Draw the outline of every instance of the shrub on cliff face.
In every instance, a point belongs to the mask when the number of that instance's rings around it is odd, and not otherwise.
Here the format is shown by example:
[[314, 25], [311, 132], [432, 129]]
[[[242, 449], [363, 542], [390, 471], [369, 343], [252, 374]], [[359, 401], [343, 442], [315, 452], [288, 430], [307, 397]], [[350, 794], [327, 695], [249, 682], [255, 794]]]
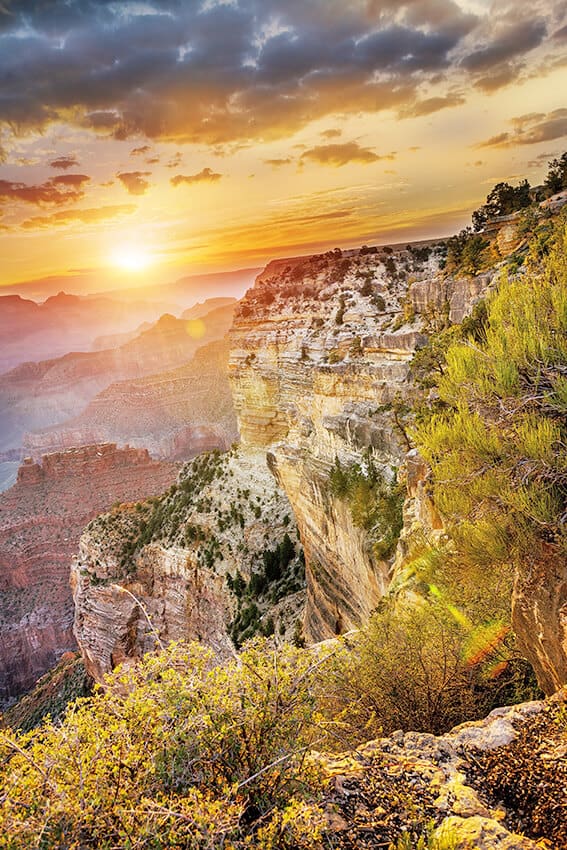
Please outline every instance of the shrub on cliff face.
[[438, 384], [438, 394], [443, 407], [420, 424], [415, 435], [419, 449], [432, 467], [434, 500], [444, 515], [462, 562], [478, 572], [523, 576], [536, 575], [547, 576], [553, 562], [562, 563], [567, 553], [567, 539], [564, 522], [567, 497], [567, 224], [564, 218], [559, 221], [542, 260], [538, 250], [520, 280], [503, 280], [497, 293], [488, 301], [482, 336], [474, 342], [455, 340], [448, 346]]
[[476, 627], [453, 605], [442, 598], [422, 599], [398, 603], [394, 599], [384, 600], [367, 625], [353, 636], [346, 638], [346, 648], [332, 659], [330, 671], [326, 669], [321, 702], [324, 710], [334, 721], [333, 731], [339, 747], [351, 746], [398, 729], [425, 731], [440, 734], [465, 721], [482, 717], [496, 706], [540, 696], [527, 663], [510, 654], [505, 644], [506, 628], [496, 621]]
[[277, 653], [265, 642], [255, 644], [226, 667], [211, 667], [211, 654], [198, 645], [172, 645], [160, 655], [147, 657], [143, 663], [128, 673], [117, 671], [109, 677], [107, 689], [73, 707], [60, 727], [49, 724], [26, 736], [4, 732], [0, 736], [0, 786], [7, 791], [0, 799], [0, 830], [5, 846], [15, 850], [33, 847], [98, 848], [153, 848], [182, 847], [202, 850], [219, 847], [308, 847], [317, 830], [317, 813], [313, 809], [307, 817], [300, 790], [315, 778], [303, 759], [307, 748], [322, 734], [313, 723], [312, 683], [318, 663], [313, 655], [289, 648]]
[[371, 458], [367, 457], [363, 467], [357, 464], [344, 468], [337, 459], [329, 477], [329, 487], [332, 495], [346, 501], [350, 508], [354, 524], [366, 532], [376, 558], [387, 558], [393, 553], [403, 524], [402, 508], [403, 504], [403, 494], [395, 480], [388, 482], [384, 476], [374, 465]]
[[519, 280], [502, 282], [497, 294], [489, 301], [483, 339], [473, 344], [457, 341], [449, 346], [437, 390], [446, 410], [435, 414], [415, 432], [419, 448], [432, 466], [435, 501], [449, 520], [453, 536], [470, 558], [488, 565], [524, 560], [528, 563], [550, 549], [564, 553], [567, 543], [562, 523], [567, 493], [566, 471], [567, 467], [565, 414], [567, 410], [567, 227], [563, 221], [557, 228], [555, 246], [540, 269], [532, 269]]

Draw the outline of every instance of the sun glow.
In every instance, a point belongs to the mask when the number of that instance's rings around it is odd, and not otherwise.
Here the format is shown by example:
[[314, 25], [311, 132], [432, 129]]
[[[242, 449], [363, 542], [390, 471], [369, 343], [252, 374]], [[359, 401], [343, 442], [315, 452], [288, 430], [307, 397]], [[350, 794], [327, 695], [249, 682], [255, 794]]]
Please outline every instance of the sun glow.
[[131, 244], [124, 244], [116, 247], [112, 253], [110, 258], [112, 265], [124, 270], [132, 272], [137, 272], [142, 271], [152, 264], [152, 256], [145, 248], [139, 245]]

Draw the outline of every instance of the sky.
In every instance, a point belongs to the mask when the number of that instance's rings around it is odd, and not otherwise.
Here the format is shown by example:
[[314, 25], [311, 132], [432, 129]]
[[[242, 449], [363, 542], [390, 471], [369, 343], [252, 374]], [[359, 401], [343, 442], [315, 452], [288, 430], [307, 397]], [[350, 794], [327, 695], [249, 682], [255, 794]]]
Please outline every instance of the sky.
[[190, 274], [262, 265], [271, 258], [366, 244], [379, 244], [448, 235], [463, 227], [496, 181], [529, 178], [532, 185], [543, 181], [549, 160], [567, 150], [567, 0], [494, 1], [484, 0], [151, 0], [0, 0], [0, 288], [49, 277], [68, 291], [159, 282]]

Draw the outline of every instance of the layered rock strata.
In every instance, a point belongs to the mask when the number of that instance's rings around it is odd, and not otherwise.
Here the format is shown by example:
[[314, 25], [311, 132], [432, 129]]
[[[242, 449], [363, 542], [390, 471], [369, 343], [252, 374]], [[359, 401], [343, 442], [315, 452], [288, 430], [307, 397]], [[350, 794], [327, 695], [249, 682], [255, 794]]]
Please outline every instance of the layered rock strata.
[[53, 665], [63, 652], [76, 647], [72, 630], [73, 604], [69, 584], [69, 570], [82, 530], [89, 520], [117, 501], [130, 500], [161, 492], [176, 476], [178, 465], [152, 461], [145, 449], [119, 449], [107, 443], [44, 456], [40, 464], [27, 459], [19, 469], [17, 482], [12, 488], [0, 495], [0, 613], [2, 629], [0, 635], [0, 702], [5, 703], [30, 688], [41, 675]]
[[[176, 484], [158, 500], [117, 508], [93, 521], [82, 535], [78, 555], [73, 564], [71, 578], [75, 607], [75, 632], [88, 672], [98, 681], [118, 664], [138, 657], [160, 645], [174, 639], [200, 640], [213, 648], [220, 659], [234, 651], [232, 638], [276, 630], [278, 637], [290, 636], [303, 612], [304, 598], [298, 543], [290, 505], [267, 468], [264, 453], [245, 453], [235, 449], [223, 454], [216, 452], [198, 457], [184, 467]], [[266, 582], [264, 555], [284, 539], [287, 534], [291, 548], [288, 565], [277, 581], [274, 575]], [[253, 573], [257, 575], [255, 588], [243, 599], [243, 592]]]
[[461, 280], [445, 279], [438, 271], [440, 251], [408, 247], [401, 250], [342, 252], [269, 264], [238, 307], [231, 333], [230, 377], [244, 450], [264, 449], [270, 466], [291, 502], [304, 546], [308, 579], [307, 634], [316, 641], [355, 627], [366, 619], [389, 585], [394, 552], [377, 554], [370, 534], [355, 519], [344, 494], [334, 494], [331, 479], [336, 465], [364, 477], [372, 461], [386, 482], [393, 481], [409, 445], [397, 410], [414, 398], [416, 391], [411, 379], [411, 361], [416, 349], [425, 344], [428, 330], [444, 320], [461, 321], [490, 285], [491, 275]]
[[190, 362], [180, 367], [141, 378], [112, 384], [96, 396], [79, 415], [55, 427], [25, 434], [23, 442], [26, 453], [35, 457], [46, 452], [94, 442], [108, 441], [147, 448], [154, 457], [177, 460], [186, 460], [204, 451], [228, 449], [238, 436], [236, 421], [228, 379], [228, 342], [224, 339], [201, 347]]

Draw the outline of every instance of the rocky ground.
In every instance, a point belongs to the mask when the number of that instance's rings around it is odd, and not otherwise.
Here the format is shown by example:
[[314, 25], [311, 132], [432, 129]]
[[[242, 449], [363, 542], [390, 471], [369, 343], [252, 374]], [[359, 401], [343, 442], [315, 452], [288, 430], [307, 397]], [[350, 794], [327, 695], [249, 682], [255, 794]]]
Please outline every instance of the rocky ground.
[[406, 832], [408, 843], [398, 843], [399, 848], [417, 847], [418, 836], [428, 830], [440, 842], [433, 846], [455, 850], [563, 850], [567, 845], [567, 690], [548, 701], [534, 702], [494, 711], [485, 720], [465, 724], [440, 737], [417, 732], [395, 733], [390, 737], [370, 742], [354, 752], [332, 759], [322, 758], [324, 769], [330, 775], [325, 803], [330, 846], [347, 850], [388, 847]]

